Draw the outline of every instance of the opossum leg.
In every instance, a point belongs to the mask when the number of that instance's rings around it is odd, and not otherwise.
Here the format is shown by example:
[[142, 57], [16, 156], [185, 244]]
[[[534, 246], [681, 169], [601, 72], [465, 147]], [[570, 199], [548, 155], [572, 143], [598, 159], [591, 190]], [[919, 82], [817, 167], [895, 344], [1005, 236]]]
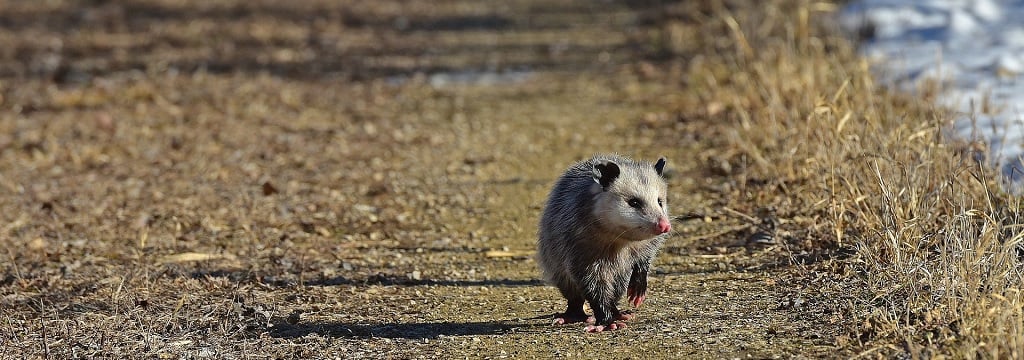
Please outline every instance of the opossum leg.
[[614, 330], [618, 328], [624, 328], [626, 324], [619, 322], [628, 318], [624, 318], [623, 314], [615, 307], [614, 303], [606, 302], [602, 295], [598, 294], [592, 294], [588, 300], [594, 313], [594, 325], [586, 327], [588, 332], [599, 332], [605, 330]]
[[[621, 311], [613, 305], [608, 308], [605, 318], [609, 319], [607, 323], [604, 323], [596, 321], [585, 328], [585, 331], [591, 333], [616, 330], [627, 328], [625, 321], [631, 320], [634, 316], [630, 311]], [[601, 319], [598, 314], [599, 312], [595, 309], [595, 316], [597, 319]]]
[[584, 302], [582, 298], [569, 300], [567, 308], [565, 312], [560, 314], [556, 314], [553, 320], [553, 324], [557, 325], [584, 322], [593, 323], [595, 318], [591, 317], [588, 317], [583, 308]]
[[616, 308], [615, 312], [616, 311], [613, 317], [615, 320], [622, 321], [627, 321], [632, 320], [635, 316], [632, 311], [628, 310], [622, 311], [618, 311]]
[[585, 327], [585, 331], [589, 333], [593, 333], [618, 330], [626, 328], [627, 326], [623, 321], [628, 320], [632, 316], [623, 314], [616, 308], [612, 306], [606, 310], [596, 310], [601, 308], [600, 306], [596, 307], [591, 303], [595, 313], [596, 322]]
[[639, 263], [634, 265], [627, 290], [627, 294], [628, 302], [634, 307], [639, 307], [645, 300], [647, 289], [648, 268]]

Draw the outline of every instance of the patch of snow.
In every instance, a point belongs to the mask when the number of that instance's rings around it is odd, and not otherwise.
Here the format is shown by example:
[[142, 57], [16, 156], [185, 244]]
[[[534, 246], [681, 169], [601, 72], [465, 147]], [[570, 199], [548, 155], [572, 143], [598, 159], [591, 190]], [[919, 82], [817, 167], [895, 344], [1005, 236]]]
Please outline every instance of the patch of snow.
[[[1024, 0], [853, 0], [839, 14], [839, 24], [850, 33], [869, 35], [861, 50], [873, 63], [876, 74], [884, 81], [903, 91], [915, 91], [923, 81], [939, 81], [943, 90], [939, 97], [941, 104], [957, 110], [959, 115], [951, 130], [960, 138], [982, 140], [989, 144], [991, 163], [1000, 168], [1012, 189], [1024, 190], [1024, 82], [1021, 77], [1024, 68]], [[983, 104], [993, 105], [983, 113]]]
[[[527, 70], [487, 71], [473, 70], [456, 70], [458, 71], [440, 72], [434, 73], [426, 76], [426, 80], [429, 85], [434, 88], [440, 88], [463, 85], [488, 86], [496, 86], [506, 84], [511, 84], [520, 83], [527, 80], [533, 75], [533, 71]], [[404, 84], [414, 77], [421, 75], [415, 74], [413, 75], [400, 75], [387, 78], [387, 83], [395, 86]]]

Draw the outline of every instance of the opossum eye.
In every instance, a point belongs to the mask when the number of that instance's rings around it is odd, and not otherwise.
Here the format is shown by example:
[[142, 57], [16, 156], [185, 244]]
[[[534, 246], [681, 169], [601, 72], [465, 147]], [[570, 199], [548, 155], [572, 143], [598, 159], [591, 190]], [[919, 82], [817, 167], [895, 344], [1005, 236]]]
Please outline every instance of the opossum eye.
[[659, 197], [658, 202], [659, 207], [664, 207], [663, 203], [663, 199]]
[[633, 197], [635, 198], [628, 199], [627, 204], [631, 207], [639, 209], [643, 207], [643, 202], [638, 198]]

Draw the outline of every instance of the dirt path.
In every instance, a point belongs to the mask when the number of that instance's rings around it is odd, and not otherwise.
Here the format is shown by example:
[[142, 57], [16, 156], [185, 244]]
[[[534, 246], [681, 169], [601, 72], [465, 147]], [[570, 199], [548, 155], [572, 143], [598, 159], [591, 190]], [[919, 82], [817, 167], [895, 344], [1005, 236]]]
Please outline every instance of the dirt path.
[[[385, 272], [381, 283], [357, 287], [354, 291], [365, 294], [343, 314], [324, 309], [295, 326], [281, 325], [272, 333], [286, 337], [314, 333], [325, 337], [321, 341], [340, 335], [348, 346], [365, 350], [373, 358], [380, 350], [403, 357], [432, 352], [450, 357], [502, 356], [573, 356], [734, 358], [800, 355], [811, 357], [833, 355], [834, 333], [792, 312], [790, 291], [777, 284], [788, 279], [787, 269], [774, 269], [781, 250], [774, 247], [745, 247], [746, 227], [734, 218], [706, 222], [690, 219], [677, 222], [677, 230], [657, 262], [651, 284], [654, 294], [627, 331], [601, 336], [583, 335], [581, 326], [549, 326], [550, 315], [565, 307], [556, 290], [541, 283], [532, 255], [537, 217], [551, 182], [570, 163], [600, 150], [652, 157], [663, 154], [672, 159], [671, 202], [679, 214], [719, 213], [709, 190], [719, 178], [707, 178], [699, 154], [710, 151], [707, 142], [688, 141], [699, 136], [700, 125], [682, 126], [671, 136], [659, 137], [656, 130], [637, 125], [651, 109], [628, 102], [614, 85], [638, 82], [630, 74], [587, 79], [588, 74], [535, 74], [525, 83], [451, 90], [456, 98], [464, 95], [465, 117], [480, 124], [472, 134], [463, 134], [472, 146], [441, 151], [438, 156], [464, 163], [464, 174], [437, 175], [447, 182], [433, 192], [464, 194], [467, 203], [449, 207], [440, 217], [442, 239], [397, 244], [395, 248], [376, 248], [373, 255], [404, 259], [397, 268], [370, 261], [366, 267]], [[441, 133], [458, 131], [440, 126]], [[385, 308], [392, 309], [383, 316], [377, 312]], [[365, 255], [353, 253], [353, 262]], [[317, 289], [329, 293], [334, 289]]]
[[[808, 315], [789, 285], [793, 272], [780, 245], [747, 246], [751, 227], [741, 214], [760, 208], [752, 202], [733, 212], [723, 209], [738, 181], [711, 164], [725, 152], [719, 137], [729, 128], [708, 116], [716, 111], [693, 82], [682, 79], [688, 59], [709, 56], [687, 47], [666, 50], [657, 38], [700, 38], [701, 5], [687, 6], [690, 22], [658, 23], [659, 5], [629, 7], [611, 2], [522, 0], [511, 2], [377, 2], [375, 6], [310, 2], [287, 7], [275, 3], [204, 5], [159, 1], [77, 8], [70, 4], [12, 6], [5, 20], [17, 35], [1, 39], [22, 50], [0, 59], [6, 67], [0, 154], [4, 242], [10, 262], [2, 279], [4, 352], [48, 356], [129, 353], [141, 356], [244, 358], [318, 357], [333, 353], [345, 358], [484, 358], [515, 357], [750, 358], [836, 356], [835, 332], [828, 318]], [[537, 218], [550, 184], [569, 164], [599, 151], [649, 158], [664, 155], [670, 159], [670, 204], [679, 219], [650, 279], [651, 295], [627, 330], [595, 335], [584, 334], [580, 325], [551, 326], [549, 316], [565, 306], [554, 288], [542, 284], [532, 256]], [[53, 54], [62, 54], [56, 66], [31, 66]]]

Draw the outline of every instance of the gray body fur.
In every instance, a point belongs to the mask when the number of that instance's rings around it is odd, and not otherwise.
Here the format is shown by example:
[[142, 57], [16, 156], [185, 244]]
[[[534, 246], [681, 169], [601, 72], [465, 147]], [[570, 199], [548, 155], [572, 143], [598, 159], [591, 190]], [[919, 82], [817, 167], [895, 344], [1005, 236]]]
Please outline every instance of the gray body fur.
[[[662, 158], [656, 163], [637, 161], [615, 155], [598, 155], [588, 160], [577, 163], [570, 167], [555, 185], [550, 195], [540, 223], [537, 260], [547, 280], [558, 288], [568, 302], [566, 316], [587, 316], [583, 312], [583, 302], [590, 303], [597, 325], [609, 325], [621, 316], [617, 304], [628, 288], [631, 300], [638, 295], [641, 303], [646, 293], [647, 275], [652, 261], [667, 236], [650, 229], [661, 219], [668, 219], [667, 186], [661, 175], [665, 164]], [[618, 169], [608, 170], [609, 163]]]

